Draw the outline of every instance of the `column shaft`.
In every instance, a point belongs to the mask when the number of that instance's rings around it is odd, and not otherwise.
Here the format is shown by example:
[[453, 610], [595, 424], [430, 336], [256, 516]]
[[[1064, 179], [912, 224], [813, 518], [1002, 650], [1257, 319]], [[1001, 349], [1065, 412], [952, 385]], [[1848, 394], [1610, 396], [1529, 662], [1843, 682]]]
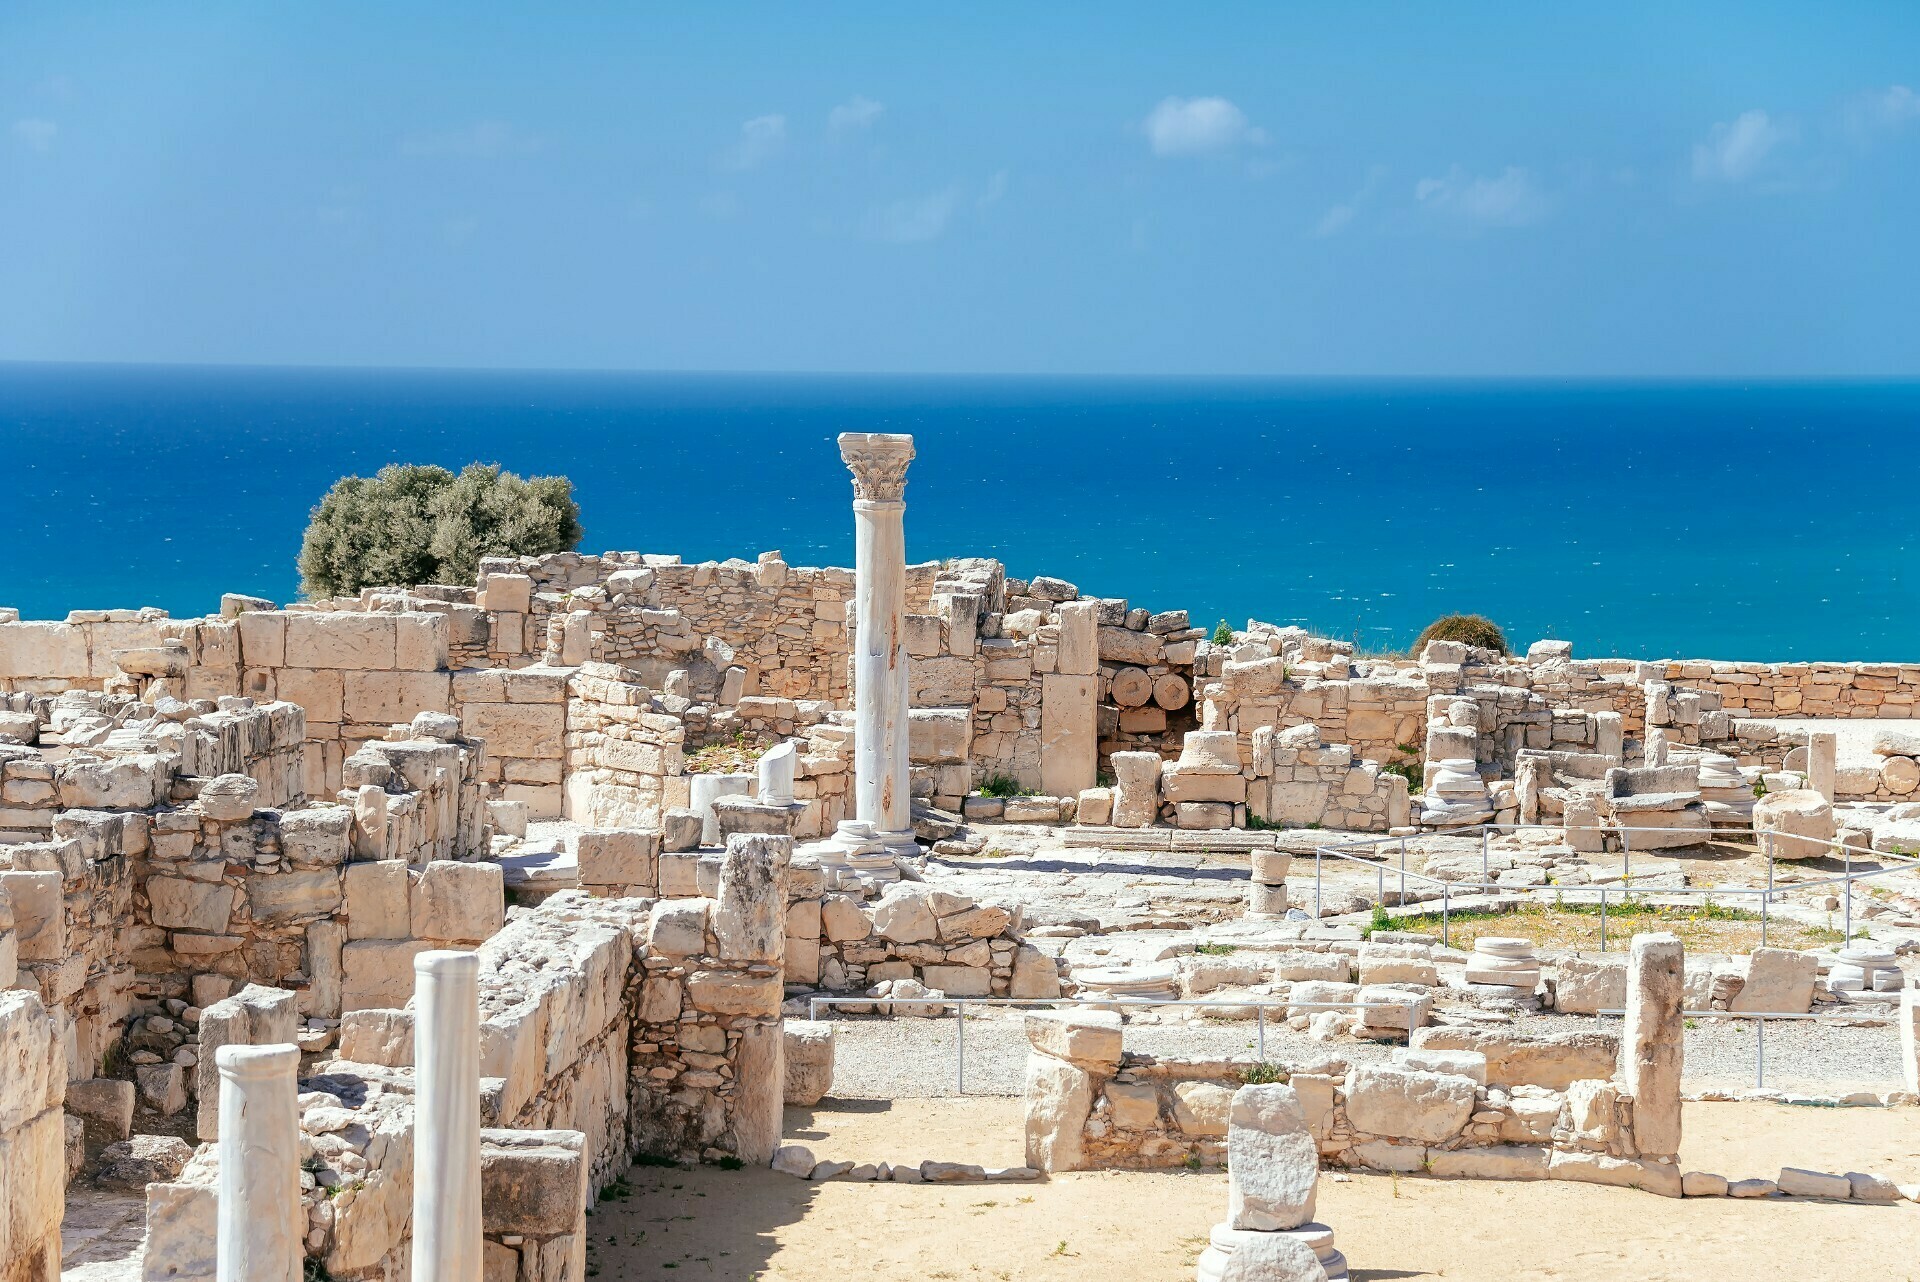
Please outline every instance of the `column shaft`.
[[416, 1079], [412, 1278], [444, 1282], [483, 1282], [480, 1146], [477, 956], [469, 952], [429, 951], [416, 955]]
[[300, 1197], [297, 1079], [299, 1052], [295, 1045], [228, 1045], [215, 1051], [219, 1083], [219, 1165], [216, 1241], [216, 1276], [219, 1282], [299, 1282], [303, 1272], [305, 1222]]

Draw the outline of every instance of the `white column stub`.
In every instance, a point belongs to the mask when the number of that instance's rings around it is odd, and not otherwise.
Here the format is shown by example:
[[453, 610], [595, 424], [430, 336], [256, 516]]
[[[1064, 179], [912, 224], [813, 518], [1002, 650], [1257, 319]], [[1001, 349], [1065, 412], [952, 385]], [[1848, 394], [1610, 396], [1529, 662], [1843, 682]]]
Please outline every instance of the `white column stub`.
[[480, 1165], [478, 958], [474, 953], [434, 950], [415, 956], [416, 1085], [411, 1276], [436, 1282], [483, 1282], [483, 1258]]
[[214, 1051], [219, 1082], [218, 1197], [216, 1216], [216, 1276], [219, 1282], [300, 1282], [303, 1272], [305, 1217], [300, 1198], [300, 1153], [297, 1096], [298, 1049], [296, 1045], [225, 1045]]
[[905, 594], [904, 490], [907, 469], [915, 453], [911, 435], [844, 433], [837, 438], [843, 460], [853, 474], [855, 495], [856, 569], [854, 622], [855, 820], [869, 825], [874, 837], [896, 855], [918, 854], [912, 833], [908, 746], [909, 670], [904, 628]]

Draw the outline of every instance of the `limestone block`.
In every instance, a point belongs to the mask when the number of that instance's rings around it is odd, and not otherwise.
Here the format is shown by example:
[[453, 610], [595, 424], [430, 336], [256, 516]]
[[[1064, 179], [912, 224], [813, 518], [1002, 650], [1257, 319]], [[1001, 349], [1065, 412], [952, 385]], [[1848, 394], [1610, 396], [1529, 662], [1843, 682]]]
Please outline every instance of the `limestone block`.
[[445, 713], [451, 710], [451, 676], [448, 672], [394, 670], [390, 671], [348, 671], [343, 674], [343, 708], [345, 720], [365, 724], [389, 724], [410, 722], [421, 712]]
[[1120, 1017], [1116, 1012], [1080, 1010], [1029, 1012], [1023, 1024], [1028, 1041], [1035, 1051], [1103, 1075], [1111, 1075], [1118, 1068], [1122, 1053], [1122, 1037]]
[[898, 882], [890, 886], [872, 909], [873, 930], [893, 943], [906, 944], [935, 939], [938, 933], [937, 921], [927, 902], [928, 893], [925, 887], [916, 883]]
[[478, 943], [498, 932], [505, 924], [504, 872], [501, 865], [437, 860], [429, 862], [410, 888], [410, 934], [415, 939], [454, 943]]
[[242, 990], [202, 1010], [199, 1028], [199, 1057], [196, 1069], [198, 1114], [197, 1132], [202, 1141], [218, 1138], [219, 1076], [215, 1061], [218, 1048], [228, 1045], [264, 1045], [294, 1043], [299, 1022], [297, 995], [291, 991], [249, 983]]
[[1061, 992], [1056, 960], [1030, 945], [1022, 944], [1015, 955], [1008, 996], [1018, 999], [1050, 999], [1059, 997]]
[[1235, 808], [1231, 802], [1196, 802], [1190, 801], [1177, 804], [1175, 823], [1179, 829], [1195, 831], [1224, 830], [1232, 828]]
[[191, 1182], [150, 1184], [146, 1190], [147, 1233], [142, 1260], [142, 1277], [154, 1281], [178, 1279], [188, 1282], [210, 1282], [216, 1275], [217, 1194], [210, 1177]]
[[311, 669], [328, 668], [362, 670], [393, 669], [396, 658], [396, 615], [350, 612], [304, 612], [285, 615], [285, 659], [288, 667]]
[[142, 1134], [107, 1146], [100, 1154], [100, 1169], [94, 1181], [102, 1187], [119, 1191], [143, 1193], [149, 1183], [172, 1180], [179, 1175], [193, 1155], [193, 1149], [179, 1137]]
[[1239, 774], [1223, 774], [1212, 771], [1197, 773], [1169, 762], [1162, 772], [1161, 786], [1164, 799], [1170, 802], [1210, 802], [1243, 803], [1247, 796], [1247, 780]]
[[171, 1117], [184, 1109], [187, 1103], [187, 1071], [182, 1065], [171, 1063], [137, 1066], [134, 1071], [141, 1101], [151, 1110], [163, 1117]]
[[1542, 1035], [1529, 1035], [1500, 1030], [1480, 1030], [1458, 1027], [1423, 1028], [1412, 1034], [1411, 1045], [1417, 1048], [1479, 1051], [1487, 1057], [1488, 1081], [1496, 1086], [1535, 1085], [1561, 1091], [1577, 1079], [1610, 1077], [1615, 1071], [1622, 1039], [1607, 1032], [1583, 1032]]
[[1464, 1126], [1475, 1109], [1476, 1083], [1468, 1077], [1418, 1071], [1377, 1064], [1366, 1064], [1351, 1069], [1345, 1084], [1348, 1117], [1356, 1132], [1435, 1143], [1452, 1139]]
[[1566, 1013], [1593, 1014], [1600, 1010], [1624, 1010], [1627, 987], [1627, 963], [1625, 959], [1591, 958], [1569, 955], [1561, 957], [1556, 964], [1558, 974], [1554, 989], [1554, 1008]]
[[1089, 676], [1098, 672], [1100, 658], [1097, 607], [1092, 601], [1062, 602], [1056, 609], [1059, 631], [1055, 669], [1057, 673], [1070, 676]]
[[1772, 857], [1778, 860], [1795, 860], [1820, 858], [1830, 853], [1829, 841], [1835, 836], [1836, 828], [1831, 802], [1810, 788], [1769, 793], [1754, 803], [1752, 825], [1758, 832], [1770, 835]]
[[1229, 1115], [1234, 1092], [1218, 1083], [1199, 1081], [1177, 1083], [1174, 1088], [1175, 1099], [1174, 1118], [1183, 1134], [1202, 1137], [1227, 1136]]
[[1750, 955], [1745, 983], [1729, 1002], [1728, 1009], [1733, 1012], [1806, 1013], [1810, 1007], [1818, 972], [1818, 960], [1814, 954], [1773, 948], [1757, 948]]
[[557, 759], [562, 758], [565, 727], [565, 705], [540, 703], [479, 704], [474, 702], [461, 708], [462, 727], [467, 738], [484, 740], [488, 759], [514, 758]]
[[47, 621], [0, 622], [0, 677], [27, 678], [86, 678], [91, 674], [86, 630], [68, 624]]
[[1684, 1197], [1719, 1197], [1728, 1195], [1729, 1181], [1723, 1176], [1707, 1172], [1689, 1171], [1682, 1174], [1682, 1192]]
[[279, 826], [283, 855], [296, 868], [336, 868], [345, 863], [350, 853], [354, 813], [345, 806], [317, 805], [282, 815]]
[[490, 573], [480, 577], [478, 604], [487, 611], [497, 613], [527, 613], [531, 611], [532, 591], [532, 579], [525, 574], [511, 573]]
[[1156, 752], [1115, 752], [1109, 760], [1116, 779], [1112, 820], [1114, 826], [1126, 828], [1151, 826], [1157, 817], [1159, 805], [1159, 789], [1162, 761]]
[[1242, 1086], [1231, 1098], [1228, 1123], [1228, 1224], [1235, 1229], [1265, 1231], [1292, 1229], [1310, 1221], [1314, 1215], [1319, 1153], [1295, 1090], [1283, 1083]]
[[1096, 706], [1098, 678], [1093, 676], [1049, 674], [1043, 678], [1040, 736], [1040, 785], [1043, 792], [1055, 796], [1071, 796], [1095, 784], [1097, 744]]
[[[60, 1275], [58, 1234], [64, 1209], [65, 1157], [65, 1129], [61, 1109], [49, 1107], [0, 1140], [0, 1187], [8, 1194], [7, 1225], [0, 1233], [0, 1243], [7, 1243], [8, 1258], [0, 1261], [10, 1282], [55, 1282]], [[32, 1246], [51, 1238], [51, 1256], [31, 1266]]]
[[197, 799], [202, 812], [207, 818], [222, 822], [238, 822], [250, 819], [258, 804], [260, 784], [245, 774], [226, 774], [208, 780], [202, 785]]
[[784, 1103], [810, 1108], [827, 1095], [832, 1085], [834, 1050], [834, 1029], [830, 1023], [790, 1019], [784, 1021]]
[[930, 964], [922, 967], [922, 980], [930, 988], [954, 997], [985, 997], [991, 995], [991, 972], [986, 966], [973, 966]]
[[1512, 1180], [1535, 1180], [1549, 1178], [1550, 1150], [1544, 1146], [1528, 1145], [1498, 1145], [1481, 1148], [1470, 1148], [1451, 1151], [1435, 1149], [1428, 1154], [1428, 1170], [1432, 1175], [1443, 1177]]
[[65, 1111], [83, 1120], [87, 1143], [94, 1145], [108, 1144], [129, 1139], [137, 1098], [135, 1083], [111, 1078], [92, 1078], [71, 1082], [67, 1085]]
[[1081, 790], [1077, 796], [1075, 816], [1077, 823], [1085, 825], [1107, 825], [1111, 820], [1113, 808], [1113, 789], [1105, 787], [1092, 787]]
[[1160, 1122], [1160, 1106], [1158, 1089], [1151, 1083], [1133, 1083], [1109, 1082], [1104, 1089], [1110, 1118], [1115, 1126], [1123, 1130], [1138, 1131], [1154, 1129]]
[[236, 893], [234, 888], [223, 883], [154, 875], [147, 878], [146, 887], [153, 924], [161, 928], [187, 930], [217, 935], [226, 933]]
[[826, 895], [821, 902], [821, 915], [822, 929], [827, 939], [837, 943], [857, 941], [867, 938], [871, 932], [872, 923], [857, 901], [845, 895]]
[[1682, 1177], [1678, 1167], [1669, 1163], [1617, 1158], [1605, 1154], [1556, 1150], [1550, 1155], [1549, 1178], [1554, 1179], [1637, 1188], [1663, 1196], [1678, 1198], [1682, 1196]]
[[784, 995], [781, 975], [777, 973], [763, 976], [703, 970], [695, 970], [685, 980], [688, 997], [698, 1011], [722, 1015], [748, 1015], [767, 1018], [777, 1015]]
[[146, 809], [166, 798], [171, 770], [165, 759], [149, 754], [137, 754], [105, 760], [71, 760], [62, 764], [56, 774], [60, 803], [67, 808], [109, 810]]
[[13, 931], [18, 961], [62, 961], [67, 957], [65, 909], [62, 874], [52, 871], [0, 871], [0, 894], [12, 904]]
[[1329, 1275], [1326, 1266], [1306, 1241], [1284, 1233], [1259, 1233], [1248, 1235], [1238, 1243], [1219, 1274], [1220, 1282], [1325, 1282]]
[[1084, 1070], [1064, 1060], [1044, 1053], [1028, 1056], [1024, 1081], [1025, 1150], [1027, 1166], [1049, 1172], [1078, 1170], [1084, 1165], [1083, 1132], [1093, 1104], [1093, 1078]]
[[702, 898], [658, 900], [649, 912], [648, 945], [652, 951], [670, 957], [698, 956], [706, 951], [706, 925], [712, 901]]
[[660, 834], [646, 829], [584, 829], [576, 835], [576, 847], [580, 882], [585, 885], [657, 887]]
[[718, 956], [729, 961], [782, 962], [785, 919], [785, 876], [793, 842], [786, 836], [738, 833], [731, 835], [721, 868], [719, 891], [711, 917]]
[[1383, 984], [1406, 983], [1432, 986], [1439, 982], [1437, 971], [1431, 959], [1430, 949], [1425, 957], [1408, 955], [1397, 946], [1362, 945], [1357, 961], [1361, 984]]
[[485, 1233], [496, 1236], [513, 1234], [544, 1237], [576, 1230], [586, 1208], [588, 1164], [584, 1134], [576, 1130], [525, 1130], [483, 1129], [480, 1134], [481, 1197]]
[[1684, 950], [1678, 938], [1669, 933], [1636, 934], [1630, 948], [1626, 1013], [1621, 1043], [1620, 1078], [1624, 1090], [1634, 1097], [1634, 1141], [1642, 1154], [1672, 1155], [1678, 1153], [1681, 1136], [1681, 1082], [1685, 1033], [1681, 1014], [1684, 985]]
[[342, 1012], [373, 1008], [398, 1008], [404, 1006], [413, 994], [413, 956], [434, 946], [433, 942], [420, 939], [365, 939], [346, 943], [342, 955], [343, 977]]
[[1483, 1053], [1471, 1051], [1451, 1051], [1414, 1048], [1396, 1048], [1391, 1055], [1395, 1064], [1412, 1070], [1468, 1077], [1483, 1087], [1487, 1080], [1487, 1060]]
[[349, 1062], [405, 1068], [414, 1064], [414, 1025], [412, 1011], [384, 1009], [365, 1009], [342, 1014], [339, 1028], [338, 1058]]
[[343, 882], [349, 939], [403, 939], [409, 936], [411, 920], [408, 886], [408, 867], [403, 860], [382, 860], [349, 864], [343, 871]]
[[1908, 1092], [1920, 1094], [1920, 986], [1909, 983], [1901, 992], [1897, 1018], [1898, 1035], [1905, 1088]]
[[430, 672], [447, 668], [452, 622], [447, 613], [402, 613], [394, 618], [395, 640], [395, 668], [405, 670]]
[[278, 923], [300, 918], [332, 914], [343, 903], [340, 872], [330, 869], [259, 875], [251, 879], [248, 885], [249, 903], [254, 921], [261, 923]]
[[965, 707], [911, 708], [909, 715], [909, 754], [911, 763], [923, 765], [955, 763], [964, 763], [968, 758], [972, 727], [971, 711]]

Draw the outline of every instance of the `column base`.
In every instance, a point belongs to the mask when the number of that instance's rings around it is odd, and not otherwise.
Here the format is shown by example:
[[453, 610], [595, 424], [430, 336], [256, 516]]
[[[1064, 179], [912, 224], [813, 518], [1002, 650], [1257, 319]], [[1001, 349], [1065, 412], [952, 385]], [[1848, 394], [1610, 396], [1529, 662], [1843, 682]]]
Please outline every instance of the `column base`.
[[[806, 846], [800, 853], [816, 855], [830, 884], [839, 885], [855, 881], [877, 884], [891, 883], [901, 879], [897, 862], [900, 852], [897, 841], [903, 834], [877, 833], [870, 823], [850, 819], [840, 823], [832, 837]], [[910, 834], [904, 834], [909, 846], [913, 845]]]

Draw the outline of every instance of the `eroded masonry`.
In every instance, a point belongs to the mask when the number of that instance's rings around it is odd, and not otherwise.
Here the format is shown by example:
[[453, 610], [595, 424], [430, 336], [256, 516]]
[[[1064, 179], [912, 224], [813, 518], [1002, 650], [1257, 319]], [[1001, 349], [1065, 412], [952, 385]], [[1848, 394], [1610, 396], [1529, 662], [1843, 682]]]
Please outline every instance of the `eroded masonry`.
[[[1902, 881], [1858, 905], [1906, 935], [1853, 935], [1855, 863], [1895, 872], [1920, 849], [1920, 664], [1583, 661], [1553, 640], [1516, 657], [1435, 641], [1412, 659], [1355, 656], [1349, 644], [1254, 620], [1218, 639], [1180, 609], [1153, 610], [978, 558], [910, 565], [903, 517], [911, 438], [845, 435], [857, 546], [853, 570], [623, 553], [487, 560], [476, 584], [396, 588], [294, 605], [229, 595], [217, 616], [175, 620], [153, 610], [77, 611], [62, 622], [0, 618], [0, 1280], [58, 1277], [65, 1186], [77, 1179], [146, 1192], [145, 1277], [296, 1276], [305, 1258], [334, 1278], [584, 1278], [587, 1205], [636, 1156], [778, 1165], [820, 1177], [781, 1137], [782, 1099], [817, 1099], [832, 1081], [832, 1032], [793, 998], [858, 996], [890, 1018], [941, 1015], [955, 998], [1090, 999], [1113, 1007], [1029, 1016], [1028, 1171], [1231, 1163], [1234, 1184], [1201, 1277], [1344, 1276], [1345, 1258], [1311, 1214], [1318, 1165], [1627, 1183], [1677, 1196], [1682, 1010], [1802, 1011], [1865, 1002], [1903, 1039], [1908, 1092], [1916, 1091], [1915, 996], [1902, 962], [1920, 939], [1920, 903]], [[1845, 860], [1848, 933], [1827, 952], [1768, 949], [1696, 964], [1669, 935], [1644, 934], [1624, 956], [1539, 956], [1526, 938], [1484, 937], [1467, 953], [1420, 932], [1362, 934], [1350, 912], [1635, 884], [1633, 866], [1739, 839], [1781, 869]], [[1132, 960], [1075, 952], [1097, 929], [1042, 920], [1020, 896], [970, 892], [928, 864], [980, 856], [1003, 830], [1065, 850], [1203, 852], [1243, 861], [1242, 908], [1207, 952], [1202, 937]], [[1275, 1004], [1276, 1026], [1401, 1047], [1390, 1062], [1325, 1058], [1248, 1086], [1248, 1061], [1137, 1056], [1121, 1049], [1125, 1004], [1216, 993]], [[1451, 1002], [1625, 1016], [1623, 1022], [1541, 1037], [1435, 1021]], [[1301, 856], [1358, 840], [1314, 860], [1368, 861], [1361, 900], [1308, 892]], [[858, 1178], [973, 1178], [936, 1162]]]

